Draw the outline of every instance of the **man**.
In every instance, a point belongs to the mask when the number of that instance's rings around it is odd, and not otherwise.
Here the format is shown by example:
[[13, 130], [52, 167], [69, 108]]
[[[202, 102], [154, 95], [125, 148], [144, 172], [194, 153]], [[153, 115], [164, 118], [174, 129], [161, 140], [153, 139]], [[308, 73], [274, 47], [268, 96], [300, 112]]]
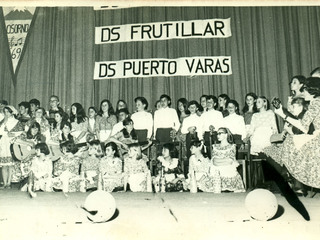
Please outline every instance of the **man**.
[[118, 119], [118, 123], [117, 123], [113, 126], [112, 131], [110, 136], [113, 136], [119, 132], [124, 128], [123, 124], [123, 120], [127, 118], [128, 116], [129, 118], [129, 112], [127, 108], [122, 108], [121, 110], [120, 108], [117, 115]]
[[155, 111], [154, 118], [154, 129], [155, 139], [161, 142], [165, 142], [169, 141], [168, 130], [171, 129], [170, 135], [171, 134], [179, 130], [180, 126], [180, 124], [178, 116], [176, 110], [172, 108], [170, 108], [171, 104], [171, 99], [168, 95], [164, 94], [160, 96], [161, 107], [160, 109]]
[[50, 98], [49, 102], [50, 108], [47, 114], [48, 116], [48, 120], [50, 125], [52, 125], [54, 123], [55, 113], [59, 111], [62, 111], [64, 115], [63, 118], [64, 119], [68, 119], [69, 117], [67, 113], [65, 113], [61, 107], [59, 107], [60, 102], [59, 101], [59, 97], [54, 95], [53, 94]]
[[30, 115], [31, 117], [35, 117], [35, 112], [39, 107], [40, 109], [40, 101], [37, 99], [32, 99], [29, 101], [30, 107], [30, 113], [31, 111]]
[[[202, 113], [201, 118], [201, 122], [202, 128], [200, 133], [203, 137], [206, 145], [209, 150], [210, 148], [210, 137], [214, 131], [215, 131], [219, 130], [217, 129], [223, 126], [223, 116], [221, 112], [216, 110], [214, 109], [216, 109], [218, 105], [218, 100], [216, 96], [211, 95], [206, 96], [207, 102], [206, 108], [207, 106], [207, 111]], [[215, 140], [215, 137], [212, 142], [213, 144]], [[210, 153], [212, 151], [209, 151], [209, 155]]]

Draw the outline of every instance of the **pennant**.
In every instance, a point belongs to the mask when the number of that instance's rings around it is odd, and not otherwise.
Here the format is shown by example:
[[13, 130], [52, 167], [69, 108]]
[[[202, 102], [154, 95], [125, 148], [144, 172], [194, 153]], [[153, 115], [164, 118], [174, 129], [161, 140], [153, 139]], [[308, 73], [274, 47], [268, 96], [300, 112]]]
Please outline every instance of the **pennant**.
[[14, 73], [15, 73], [17, 66], [19, 62], [28, 32], [30, 28], [31, 23], [35, 9], [35, 7], [3, 7], [3, 10], [6, 28], [8, 39]]

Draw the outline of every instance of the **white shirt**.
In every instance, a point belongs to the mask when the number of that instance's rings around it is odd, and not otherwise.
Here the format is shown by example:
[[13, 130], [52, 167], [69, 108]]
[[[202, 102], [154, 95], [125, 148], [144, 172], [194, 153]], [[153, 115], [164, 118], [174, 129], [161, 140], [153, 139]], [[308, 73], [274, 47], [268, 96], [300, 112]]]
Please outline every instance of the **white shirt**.
[[221, 112], [213, 109], [212, 109], [205, 112], [201, 115], [202, 133], [202, 136], [206, 131], [210, 131], [209, 126], [212, 125], [214, 126], [216, 131], [221, 127], [223, 126], [223, 116]]
[[133, 120], [134, 124], [134, 129], [141, 130], [146, 129], [148, 130], [147, 137], [149, 139], [151, 138], [152, 134], [153, 122], [153, 118], [151, 113], [145, 111], [141, 111], [132, 114], [131, 119]]
[[241, 136], [243, 140], [246, 136], [246, 128], [243, 116], [241, 116], [235, 113], [234, 113], [230, 115], [229, 115], [224, 118], [224, 124], [223, 126], [227, 128], [231, 131], [232, 134], [236, 134], [241, 135]]
[[112, 131], [110, 136], [113, 136], [119, 132], [124, 128], [123, 123], [122, 121], [117, 123], [113, 126]]
[[167, 108], [162, 108], [158, 110], [155, 111], [154, 118], [154, 133], [156, 134], [157, 129], [160, 128], [172, 128], [176, 130], [177, 132], [179, 129], [181, 124], [180, 123], [176, 110], [172, 108], [166, 107]]
[[196, 127], [196, 132], [198, 133], [198, 137], [201, 141], [202, 137], [202, 128], [200, 115], [199, 117], [197, 114], [198, 113], [194, 113], [184, 119], [182, 124], [181, 131], [182, 134], [187, 134], [189, 133], [188, 128], [192, 127]]

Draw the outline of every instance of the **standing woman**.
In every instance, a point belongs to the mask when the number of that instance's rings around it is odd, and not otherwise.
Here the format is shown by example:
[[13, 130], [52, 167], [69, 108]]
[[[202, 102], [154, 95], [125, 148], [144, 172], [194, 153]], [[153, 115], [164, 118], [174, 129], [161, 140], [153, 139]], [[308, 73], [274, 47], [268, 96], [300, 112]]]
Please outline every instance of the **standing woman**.
[[74, 138], [75, 143], [82, 143], [86, 142], [87, 127], [87, 125], [88, 127], [86, 114], [84, 109], [80, 103], [73, 103], [71, 106], [70, 123], [71, 121], [72, 129], [72, 134]]
[[[280, 165], [284, 165], [292, 176], [299, 181], [311, 187], [320, 188], [320, 110], [320, 78], [310, 77], [306, 81], [302, 94], [305, 100], [310, 102], [308, 109], [301, 120], [299, 119], [295, 119], [285, 114], [281, 106], [280, 108], [275, 110], [275, 113], [284, 119], [285, 121], [304, 132], [306, 134], [294, 135], [289, 135], [284, 142], [283, 150], [281, 148], [281, 154], [274, 152], [267, 153], [270, 157]], [[312, 135], [307, 135], [311, 122], [313, 124], [315, 130]]]
[[180, 98], [179, 100], [178, 98], [177, 105], [177, 112], [180, 123], [182, 123], [185, 118], [189, 116], [190, 113], [188, 109], [188, 100], [185, 98]]
[[258, 112], [253, 114], [249, 130], [245, 141], [250, 138], [251, 145], [250, 152], [252, 155], [257, 155], [266, 147], [271, 145], [270, 139], [271, 135], [278, 132], [275, 115], [271, 109], [270, 111], [270, 104], [266, 97], [261, 96], [257, 98], [257, 106]]
[[10, 143], [12, 139], [16, 136], [20, 135], [23, 130], [23, 126], [15, 117], [18, 113], [16, 109], [12, 106], [7, 106], [3, 108], [4, 118], [0, 123], [0, 135], [2, 135], [0, 142], [0, 166], [2, 166], [2, 175], [4, 184], [3, 188], [11, 188], [11, 182], [12, 178], [14, 161], [13, 161], [10, 150]]
[[252, 117], [254, 113], [258, 112], [257, 105], [256, 107], [257, 96], [255, 93], [249, 92], [251, 93], [247, 93], [245, 97], [245, 105], [242, 110], [242, 114], [244, 118], [246, 129], [246, 131], [249, 131]]
[[228, 115], [227, 104], [230, 99], [230, 97], [226, 94], [220, 94], [218, 97], [218, 101], [219, 105], [218, 110], [222, 113], [223, 117], [226, 117]]
[[118, 99], [116, 106], [116, 110], [115, 115], [117, 116], [119, 112], [120, 109], [124, 109], [124, 108], [128, 109], [128, 106], [125, 100], [121, 99], [119, 101]]
[[100, 110], [96, 119], [97, 123], [98, 133], [97, 131], [98, 139], [102, 142], [106, 141], [109, 137], [111, 133], [113, 126], [117, 123], [117, 119], [114, 113], [114, 110], [109, 100], [105, 99], [103, 101], [102, 99], [100, 106]]
[[243, 139], [246, 137], [246, 131], [244, 119], [239, 113], [239, 105], [237, 101], [235, 100], [229, 100], [228, 104], [227, 105], [227, 109], [229, 114], [224, 119], [224, 123], [227, 129], [228, 128], [230, 130], [233, 135], [240, 135], [242, 140]]
[[147, 111], [148, 107], [148, 101], [143, 97], [138, 97], [134, 99], [136, 106], [136, 112], [132, 114], [131, 119], [133, 120], [135, 129], [138, 130], [148, 129], [147, 130], [147, 139], [151, 139], [153, 131], [153, 118], [151, 113]]

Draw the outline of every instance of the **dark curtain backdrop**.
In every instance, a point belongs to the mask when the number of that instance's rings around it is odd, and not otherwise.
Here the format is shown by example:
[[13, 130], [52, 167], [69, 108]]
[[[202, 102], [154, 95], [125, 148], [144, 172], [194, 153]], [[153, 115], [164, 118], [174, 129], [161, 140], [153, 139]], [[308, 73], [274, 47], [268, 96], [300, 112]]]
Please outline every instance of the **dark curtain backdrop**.
[[[95, 11], [91, 8], [65, 8], [38, 8], [31, 31], [16, 79], [17, 84], [12, 93], [13, 97], [6, 97], [15, 103], [35, 97], [42, 101], [44, 107], [48, 107], [48, 97], [52, 94], [59, 95], [62, 107], [66, 108], [74, 102], [80, 102], [86, 108], [92, 105], [98, 106], [102, 99], [107, 98], [115, 105], [118, 99], [126, 99], [132, 112], [134, 105], [133, 99], [137, 96], [145, 96], [152, 107], [162, 93], [169, 94], [172, 98], [174, 108], [179, 97], [198, 100], [202, 94], [212, 94], [217, 95], [224, 93], [239, 101], [242, 107], [245, 94], [252, 91], [270, 98], [278, 95], [284, 102], [289, 94], [289, 81], [292, 76], [300, 74], [308, 76], [311, 70], [320, 65], [320, 7], [153, 7], [129, 8], [100, 11]], [[232, 76], [184, 76], [120, 79], [93, 81], [93, 67], [95, 61], [114, 61], [126, 59], [161, 58], [173, 58], [199, 56], [232, 56]], [[140, 23], [218, 18], [230, 18], [232, 37], [225, 39], [179, 39], [156, 41], [118, 43], [99, 45], [94, 45], [94, 26], [101, 26]], [[10, 74], [4, 33], [1, 22], [0, 27], [1, 34], [0, 47], [3, 56], [0, 60], [1, 85], [11, 90], [13, 81]], [[4, 97], [8, 96], [8, 92], [2, 87], [0, 91]], [[2, 22], [4, 16], [0, 15]]]
[[0, 59], [0, 100], [4, 99], [11, 103], [15, 101], [15, 93], [12, 63], [11, 64], [11, 59], [6, 31], [4, 20], [4, 18], [2, 8], [0, 8], [0, 50], [1, 54]]

